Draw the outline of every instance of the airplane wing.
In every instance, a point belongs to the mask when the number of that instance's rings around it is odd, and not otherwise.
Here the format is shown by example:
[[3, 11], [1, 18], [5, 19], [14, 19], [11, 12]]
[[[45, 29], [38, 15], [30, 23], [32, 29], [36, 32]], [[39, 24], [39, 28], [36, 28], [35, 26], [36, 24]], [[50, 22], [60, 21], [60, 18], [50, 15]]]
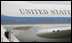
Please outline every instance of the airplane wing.
[[40, 30], [37, 32], [37, 36], [47, 38], [62, 38], [71, 37], [71, 28], [66, 29], [64, 28], [60, 29], [62, 28], [57, 28], [59, 29], [44, 29]]

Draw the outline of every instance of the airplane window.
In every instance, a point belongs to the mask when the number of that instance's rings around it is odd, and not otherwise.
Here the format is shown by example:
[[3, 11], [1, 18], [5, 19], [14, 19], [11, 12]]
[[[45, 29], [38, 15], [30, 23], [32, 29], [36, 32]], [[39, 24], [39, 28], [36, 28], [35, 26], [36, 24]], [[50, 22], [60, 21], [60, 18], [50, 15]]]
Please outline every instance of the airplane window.
[[6, 22], [9, 22], [9, 19], [6, 19]]
[[10, 22], [12, 22], [12, 19], [10, 19]]
[[13, 22], [13, 19], [11, 19], [11, 22]]
[[1, 21], [2, 22], [4, 22], [2, 18]]
[[15, 22], [16, 22], [16, 19], [12, 20]]
[[6, 22], [9, 22], [9, 19], [6, 19]]
[[6, 22], [6, 19], [4, 17], [4, 22]]

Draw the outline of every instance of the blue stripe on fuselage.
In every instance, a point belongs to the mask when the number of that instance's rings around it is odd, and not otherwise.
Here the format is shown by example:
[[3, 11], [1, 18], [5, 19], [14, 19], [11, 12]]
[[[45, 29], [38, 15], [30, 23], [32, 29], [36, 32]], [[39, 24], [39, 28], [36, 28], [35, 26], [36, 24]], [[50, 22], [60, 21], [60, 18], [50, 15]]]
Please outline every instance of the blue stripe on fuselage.
[[71, 17], [13, 17], [9, 16], [1, 15], [1, 24], [2, 24], [15, 23], [71, 23]]

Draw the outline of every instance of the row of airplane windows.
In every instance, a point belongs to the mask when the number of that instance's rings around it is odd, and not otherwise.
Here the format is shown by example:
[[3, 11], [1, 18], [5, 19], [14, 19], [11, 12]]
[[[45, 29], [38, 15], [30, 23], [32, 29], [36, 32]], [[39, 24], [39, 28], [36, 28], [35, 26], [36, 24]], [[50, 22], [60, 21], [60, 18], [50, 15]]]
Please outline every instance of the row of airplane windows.
[[[5, 18], [4, 19], [1, 19], [1, 22], [18, 22], [18, 19], [5, 19]], [[44, 20], [37, 20], [39, 22], [39, 21], [44, 21]], [[71, 19], [68, 20], [69, 22], [71, 22]], [[28, 21], [31, 21], [31, 19], [28, 19]], [[51, 21], [51, 20], [48, 20], [48, 21]], [[55, 20], [52, 20], [52, 21], [55, 21]], [[24, 21], [23, 19], [22, 21]], [[46, 21], [46, 20], [45, 21]], [[65, 21], [65, 20], [64, 21]]]
[[17, 22], [19, 20], [15, 19], [1, 19], [1, 22]]

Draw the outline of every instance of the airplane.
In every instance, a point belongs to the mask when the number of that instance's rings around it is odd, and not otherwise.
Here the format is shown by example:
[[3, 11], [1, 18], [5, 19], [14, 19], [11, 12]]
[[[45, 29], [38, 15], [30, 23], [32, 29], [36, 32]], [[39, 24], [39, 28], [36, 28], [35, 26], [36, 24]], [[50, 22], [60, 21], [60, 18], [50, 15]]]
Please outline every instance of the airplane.
[[[33, 4], [25, 2], [19, 1], [15, 1], [17, 2], [13, 1], [12, 2], [10, 1], [1, 1], [1, 25], [4, 26], [13, 26], [17, 28], [19, 27], [23, 27], [26, 28], [23, 26], [47, 26], [45, 25], [52, 27], [55, 25], [56, 26], [60, 26], [64, 25], [66, 27], [60, 27], [48, 29], [50, 28], [47, 29], [44, 29], [38, 30], [36, 35], [39, 37], [44, 38], [55, 38], [64, 37], [68, 35], [69, 37], [71, 34], [71, 5], [66, 5], [58, 4], [60, 5], [54, 4]], [[67, 27], [68, 26], [70, 27]], [[66, 33], [68, 34], [65, 34]]]

